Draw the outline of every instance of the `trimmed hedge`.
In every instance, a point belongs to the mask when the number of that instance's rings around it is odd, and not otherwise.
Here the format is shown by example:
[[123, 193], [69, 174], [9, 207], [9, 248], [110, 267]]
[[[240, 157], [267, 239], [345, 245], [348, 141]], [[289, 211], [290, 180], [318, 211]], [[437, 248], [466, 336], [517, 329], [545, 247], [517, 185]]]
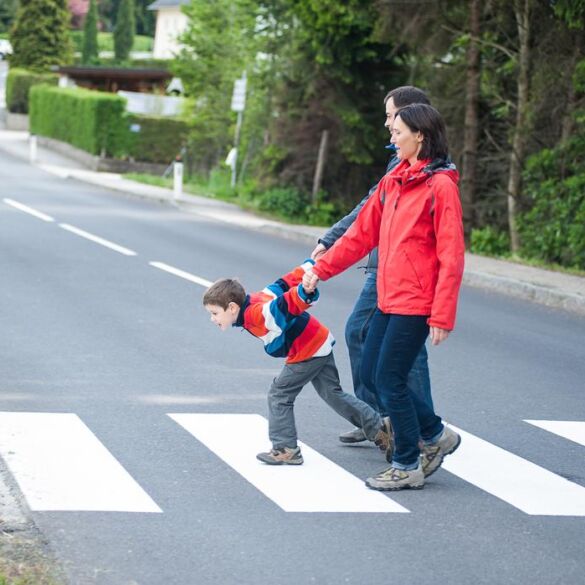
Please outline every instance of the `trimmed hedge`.
[[30, 128], [32, 133], [60, 140], [93, 154], [114, 157], [123, 157], [128, 149], [129, 135], [125, 109], [126, 100], [114, 94], [78, 88], [56, 88], [45, 86], [34, 86], [30, 93]]
[[6, 83], [6, 102], [8, 111], [12, 113], [27, 114], [29, 110], [29, 91], [32, 86], [40, 84], [57, 85], [58, 81], [58, 75], [50, 73], [38, 73], [18, 68], [10, 68], [8, 73]]
[[131, 158], [139, 161], [168, 164], [174, 160], [186, 142], [189, 130], [187, 123], [182, 120], [174, 118], [151, 116], [143, 116], [132, 114], [129, 118], [132, 139], [131, 139], [128, 153]]

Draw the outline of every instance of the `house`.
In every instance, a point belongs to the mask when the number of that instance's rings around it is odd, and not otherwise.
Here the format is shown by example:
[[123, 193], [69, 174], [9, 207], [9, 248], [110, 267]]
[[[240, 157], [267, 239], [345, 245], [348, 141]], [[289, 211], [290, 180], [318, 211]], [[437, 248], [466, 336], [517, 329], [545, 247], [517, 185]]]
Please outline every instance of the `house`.
[[181, 11], [181, 6], [190, 4], [190, 0], [157, 0], [147, 7], [149, 10], [153, 10], [157, 12], [156, 19], [156, 25], [153, 52], [153, 57], [159, 59], [167, 59], [171, 58], [180, 51], [181, 46], [177, 39], [187, 28], [188, 20], [187, 16]]

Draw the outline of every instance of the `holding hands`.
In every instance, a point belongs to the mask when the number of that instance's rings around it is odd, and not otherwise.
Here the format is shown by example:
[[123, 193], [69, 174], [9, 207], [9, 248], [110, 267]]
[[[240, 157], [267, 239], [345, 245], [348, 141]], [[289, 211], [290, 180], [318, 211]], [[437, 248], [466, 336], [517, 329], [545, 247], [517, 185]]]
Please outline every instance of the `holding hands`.
[[313, 270], [309, 270], [305, 272], [303, 278], [302, 283], [304, 290], [308, 293], [314, 292], [318, 284], [319, 278], [311, 271]]

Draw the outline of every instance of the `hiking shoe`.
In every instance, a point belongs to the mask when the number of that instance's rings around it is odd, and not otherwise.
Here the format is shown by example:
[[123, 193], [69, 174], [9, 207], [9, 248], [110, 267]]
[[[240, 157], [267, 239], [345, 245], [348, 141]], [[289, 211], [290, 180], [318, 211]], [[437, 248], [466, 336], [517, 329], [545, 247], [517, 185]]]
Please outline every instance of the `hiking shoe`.
[[373, 441], [380, 450], [385, 452], [386, 460], [390, 463], [392, 462], [392, 458], [394, 447], [394, 440], [392, 428], [389, 417], [382, 417], [382, 425], [380, 430], [375, 437]]
[[367, 438], [362, 428], [356, 428], [353, 430], [339, 435], [339, 441], [343, 443], [350, 444], [358, 443], [363, 442], [367, 440]]
[[298, 465], [303, 464], [303, 458], [299, 447], [293, 448], [286, 448], [273, 449], [269, 452], [260, 453], [256, 456], [258, 460], [270, 465]]
[[454, 452], [459, 447], [461, 440], [460, 436], [448, 427], [444, 427], [444, 430], [437, 442], [433, 444], [424, 444], [421, 450], [421, 455], [422, 467], [425, 478], [433, 474], [443, 463], [444, 457]]
[[401, 470], [394, 467], [391, 467], [373, 477], [367, 479], [365, 483], [371, 489], [382, 491], [396, 491], [404, 489], [423, 489], [425, 479], [420, 461], [418, 467], [412, 470]]

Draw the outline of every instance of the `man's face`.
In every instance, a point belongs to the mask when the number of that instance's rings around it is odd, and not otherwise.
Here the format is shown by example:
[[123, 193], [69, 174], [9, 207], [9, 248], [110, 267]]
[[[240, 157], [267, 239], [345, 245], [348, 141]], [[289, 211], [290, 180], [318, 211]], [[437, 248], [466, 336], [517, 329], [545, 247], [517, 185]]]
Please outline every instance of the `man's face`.
[[386, 116], [386, 120], [384, 125], [392, 135], [392, 128], [394, 121], [395, 116], [398, 109], [395, 105], [393, 98], [389, 98], [385, 104]]
[[225, 331], [233, 325], [237, 319], [239, 308], [235, 303], [231, 302], [226, 309], [216, 305], [206, 305], [205, 307], [209, 314], [210, 314], [211, 322], [217, 326], [223, 331]]

